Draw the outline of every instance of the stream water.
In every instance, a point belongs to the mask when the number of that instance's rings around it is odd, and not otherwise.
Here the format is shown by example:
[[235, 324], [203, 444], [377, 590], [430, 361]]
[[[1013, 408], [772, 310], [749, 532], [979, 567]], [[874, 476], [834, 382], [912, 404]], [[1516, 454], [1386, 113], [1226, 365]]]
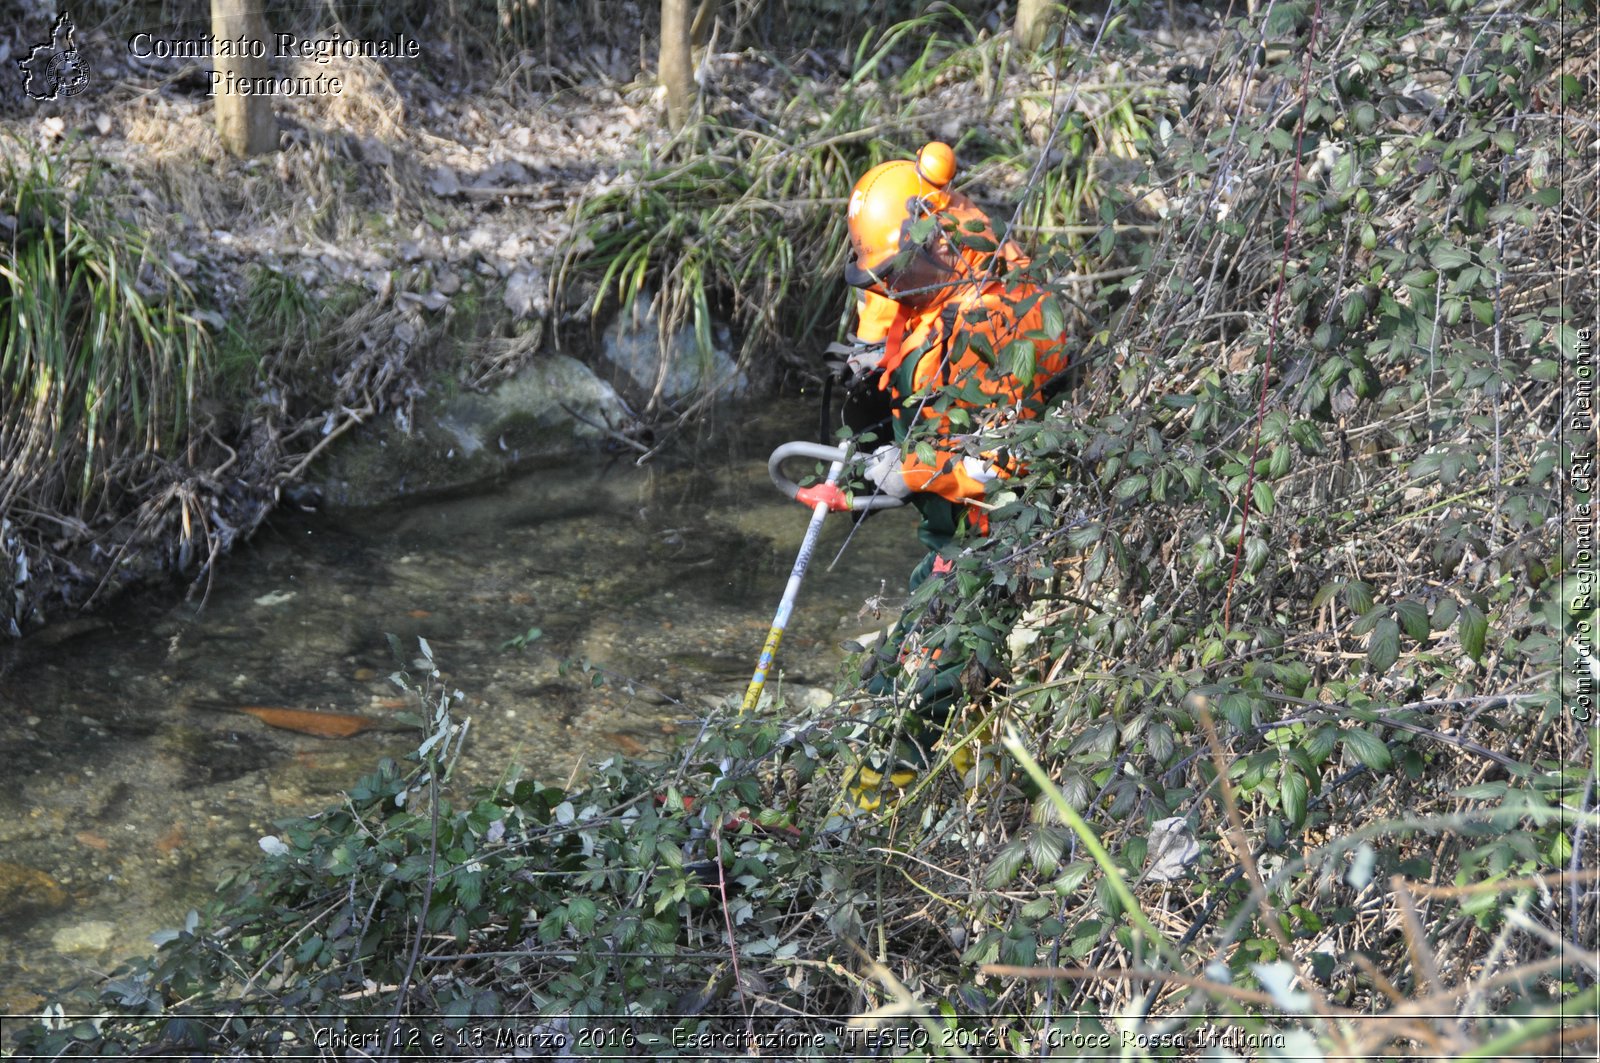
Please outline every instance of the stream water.
[[[0, 998], [0, 1013], [33, 1011], [61, 986], [96, 978], [205, 901], [223, 870], [253, 859], [276, 819], [323, 808], [383, 756], [414, 749], [417, 734], [381, 729], [333, 740], [271, 727], [242, 709], [276, 707], [388, 716], [402, 711], [389, 633], [413, 656], [423, 637], [472, 722], [457, 781], [491, 783], [511, 770], [563, 784], [593, 757], [667, 749], [708, 703], [743, 690], [799, 545], [808, 514], [770, 487], [764, 460], [773, 445], [805, 429], [755, 418], [728, 429], [686, 458], [645, 468], [589, 456], [466, 495], [328, 515], [283, 515], [224, 564], [205, 602], [151, 596], [117, 607], [102, 626], [19, 657], [0, 685]], [[851, 526], [845, 517], [829, 520], [778, 662], [787, 686], [832, 690], [846, 639], [889, 622], [916, 552], [910, 511], [894, 511], [861, 524], [834, 570], [827, 570]], [[887, 585], [890, 609], [877, 619], [863, 607]], [[564, 662], [590, 662], [609, 676], [603, 686]]]

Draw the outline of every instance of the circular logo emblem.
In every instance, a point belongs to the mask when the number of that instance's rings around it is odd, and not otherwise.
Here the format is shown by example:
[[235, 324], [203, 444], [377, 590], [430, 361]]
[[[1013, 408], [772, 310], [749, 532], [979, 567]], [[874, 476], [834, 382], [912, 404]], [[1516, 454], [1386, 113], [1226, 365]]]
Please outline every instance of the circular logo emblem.
[[60, 95], [69, 97], [77, 95], [87, 87], [89, 80], [89, 71], [78, 50], [73, 50], [60, 53], [51, 60], [48, 67], [48, 79], [56, 86], [56, 90]]

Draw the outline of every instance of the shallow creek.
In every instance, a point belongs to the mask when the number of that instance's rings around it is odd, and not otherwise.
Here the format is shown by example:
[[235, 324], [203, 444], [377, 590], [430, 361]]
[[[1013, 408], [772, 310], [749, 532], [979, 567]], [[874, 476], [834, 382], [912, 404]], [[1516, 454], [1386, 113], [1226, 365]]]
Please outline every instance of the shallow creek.
[[[457, 781], [488, 784], [513, 771], [563, 785], [595, 757], [668, 749], [713, 700], [742, 692], [799, 545], [808, 513], [773, 490], [764, 469], [771, 446], [805, 429], [758, 421], [727, 430], [685, 459], [637, 469], [629, 458], [585, 457], [455, 498], [413, 501], [376, 510], [280, 516], [224, 564], [206, 600], [149, 596], [106, 613], [104, 625], [41, 649], [23, 649], [0, 686], [0, 1012], [34, 1010], [56, 987], [95, 978], [204, 903], [223, 870], [254, 858], [276, 819], [323, 808], [385, 755], [402, 756], [418, 743], [415, 733], [382, 728], [335, 740], [274, 728], [241, 710], [250, 707], [309, 709], [386, 717], [402, 711], [387, 633], [413, 657], [422, 637], [472, 722]], [[846, 639], [885, 623], [863, 608], [887, 586], [891, 611], [917, 554], [910, 511], [894, 511], [860, 525], [833, 571], [827, 570], [851, 526], [844, 516], [829, 520], [779, 657], [784, 684], [832, 690]], [[562, 661], [591, 663], [610, 677], [602, 687]]]

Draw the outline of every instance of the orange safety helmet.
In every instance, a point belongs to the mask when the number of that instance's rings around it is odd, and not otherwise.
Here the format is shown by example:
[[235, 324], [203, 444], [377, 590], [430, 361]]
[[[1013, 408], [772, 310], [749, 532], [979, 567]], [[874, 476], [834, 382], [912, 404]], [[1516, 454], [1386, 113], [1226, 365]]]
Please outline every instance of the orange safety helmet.
[[950, 204], [951, 195], [947, 189], [956, 169], [954, 152], [949, 145], [934, 140], [923, 147], [916, 161], [896, 160], [874, 166], [854, 186], [846, 214], [855, 259], [846, 265], [846, 280], [852, 287], [867, 288], [881, 282], [880, 271], [898, 254], [910, 223], [923, 216], [941, 211]]

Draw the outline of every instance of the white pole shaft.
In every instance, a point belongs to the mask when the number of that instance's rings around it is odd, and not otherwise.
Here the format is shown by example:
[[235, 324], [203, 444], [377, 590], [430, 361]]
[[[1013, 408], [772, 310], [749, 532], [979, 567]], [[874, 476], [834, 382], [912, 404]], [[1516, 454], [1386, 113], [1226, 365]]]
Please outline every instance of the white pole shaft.
[[[829, 511], [826, 503], [818, 503], [815, 507], [785, 589], [740, 709], [741, 713], [751, 711], [756, 707], [791, 614], [802, 581], [810, 562], [825, 519]], [[845, 461], [835, 461], [830, 467], [826, 482], [836, 484], [845, 467]]]

